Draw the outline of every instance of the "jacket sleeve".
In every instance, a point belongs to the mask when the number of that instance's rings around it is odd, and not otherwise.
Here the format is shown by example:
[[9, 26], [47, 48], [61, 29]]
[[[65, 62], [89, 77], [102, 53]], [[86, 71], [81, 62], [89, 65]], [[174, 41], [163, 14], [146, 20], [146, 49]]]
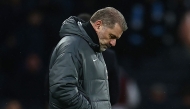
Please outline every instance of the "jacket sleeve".
[[50, 93], [51, 93], [53, 98], [56, 99], [62, 104], [69, 108], [76, 109], [91, 109], [91, 107], [90, 103], [79, 91], [77, 87], [78, 81], [78, 75], [77, 68], [76, 64], [80, 64], [75, 62], [79, 61], [76, 58], [72, 53], [66, 52], [60, 54], [54, 63], [54, 64], [50, 69], [49, 79], [50, 83]]

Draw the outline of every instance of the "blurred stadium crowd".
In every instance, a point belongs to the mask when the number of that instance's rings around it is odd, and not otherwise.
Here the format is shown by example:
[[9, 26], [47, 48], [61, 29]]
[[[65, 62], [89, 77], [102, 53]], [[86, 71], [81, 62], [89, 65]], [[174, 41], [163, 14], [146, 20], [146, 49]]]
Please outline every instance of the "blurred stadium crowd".
[[48, 101], [48, 66], [51, 53], [54, 47], [60, 39], [59, 34], [59, 30], [63, 21], [70, 16], [76, 16], [82, 13], [87, 13], [91, 14], [101, 8], [108, 6], [114, 7], [123, 13], [126, 19], [129, 28], [117, 42], [117, 46], [112, 48], [116, 53], [120, 68], [119, 73], [120, 77], [120, 93], [118, 103], [113, 106], [113, 109], [190, 109], [190, 10], [190, 0], [1, 0], [0, 3], [0, 82], [0, 109], [47, 109]]

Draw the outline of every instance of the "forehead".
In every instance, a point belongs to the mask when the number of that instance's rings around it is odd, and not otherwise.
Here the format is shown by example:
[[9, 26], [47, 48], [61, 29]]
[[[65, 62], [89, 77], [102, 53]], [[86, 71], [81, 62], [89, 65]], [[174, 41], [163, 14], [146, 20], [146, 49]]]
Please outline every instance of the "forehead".
[[114, 35], [118, 38], [120, 38], [123, 32], [121, 28], [117, 22], [114, 27], [115, 28], [108, 28], [108, 30], [109, 34], [113, 34]]

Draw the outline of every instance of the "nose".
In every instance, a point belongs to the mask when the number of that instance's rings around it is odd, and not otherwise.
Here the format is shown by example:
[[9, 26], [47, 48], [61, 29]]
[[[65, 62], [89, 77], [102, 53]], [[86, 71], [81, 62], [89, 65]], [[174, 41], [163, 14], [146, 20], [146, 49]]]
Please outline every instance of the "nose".
[[111, 39], [110, 44], [112, 45], [110, 46], [115, 46], [116, 44], [116, 39]]

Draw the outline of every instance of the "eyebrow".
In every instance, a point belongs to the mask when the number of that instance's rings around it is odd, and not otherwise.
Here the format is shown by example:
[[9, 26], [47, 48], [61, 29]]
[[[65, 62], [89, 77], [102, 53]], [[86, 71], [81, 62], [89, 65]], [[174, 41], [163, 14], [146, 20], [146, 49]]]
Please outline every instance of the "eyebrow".
[[112, 37], [110, 38], [119, 39], [117, 36], [111, 33], [109, 35]]

